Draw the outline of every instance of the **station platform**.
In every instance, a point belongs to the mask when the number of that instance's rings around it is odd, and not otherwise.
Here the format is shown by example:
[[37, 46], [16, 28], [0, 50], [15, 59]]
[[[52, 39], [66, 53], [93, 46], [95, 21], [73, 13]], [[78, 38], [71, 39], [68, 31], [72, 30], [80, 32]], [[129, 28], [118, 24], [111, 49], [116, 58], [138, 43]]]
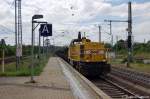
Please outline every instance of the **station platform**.
[[26, 84], [25, 82], [29, 81], [31, 79], [28, 77], [7, 77], [9, 78], [1, 77], [0, 80], [0, 99], [73, 99], [75, 98], [72, 91], [70, 87], [70, 85], [62, 71], [59, 63], [56, 57], [51, 57], [53, 58], [50, 58], [46, 66], [40, 76], [35, 77], [35, 81], [38, 83], [32, 84]]

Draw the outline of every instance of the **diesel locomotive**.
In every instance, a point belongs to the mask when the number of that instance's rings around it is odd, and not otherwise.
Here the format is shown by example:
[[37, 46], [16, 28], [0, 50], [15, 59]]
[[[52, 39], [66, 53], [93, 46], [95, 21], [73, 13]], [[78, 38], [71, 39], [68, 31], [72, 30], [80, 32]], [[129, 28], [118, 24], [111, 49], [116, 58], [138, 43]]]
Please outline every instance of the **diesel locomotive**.
[[81, 37], [81, 32], [79, 32], [78, 37], [77, 39], [73, 39], [70, 44], [68, 50], [68, 60], [72, 66], [76, 69], [81, 73], [86, 76], [94, 76], [105, 75], [110, 72], [111, 68], [110, 64], [107, 63], [107, 59], [106, 54], [107, 50], [104, 46], [104, 43], [94, 42], [93, 42], [89, 39], [88, 39], [85, 37]]

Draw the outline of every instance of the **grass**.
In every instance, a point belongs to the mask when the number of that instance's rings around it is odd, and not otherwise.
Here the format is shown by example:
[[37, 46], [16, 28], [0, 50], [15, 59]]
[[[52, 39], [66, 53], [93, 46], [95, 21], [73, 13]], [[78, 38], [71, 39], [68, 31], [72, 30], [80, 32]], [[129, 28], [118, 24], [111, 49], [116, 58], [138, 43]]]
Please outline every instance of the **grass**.
[[[22, 64], [21, 62], [19, 68], [16, 70], [15, 62], [13, 62], [9, 64], [5, 64], [5, 72], [3, 72], [5, 73], [1, 72], [2, 71], [0, 67], [0, 77], [1, 76], [30, 76], [30, 69], [31, 59], [29, 58], [24, 60], [23, 60]], [[43, 58], [39, 61], [38, 59], [35, 59], [34, 70], [34, 75], [36, 76], [40, 75], [40, 74], [43, 70], [43, 69], [45, 66], [48, 60], [48, 58]]]
[[112, 64], [121, 64], [122, 60], [123, 59], [111, 59], [110, 62]]
[[150, 73], [150, 64], [138, 63], [131, 63], [131, 68], [135, 70], [147, 73]]
[[[136, 70], [141, 72], [150, 73], [150, 64], [138, 63], [139, 62], [134, 62], [130, 64], [130, 69]], [[111, 60], [110, 64], [114, 65], [112, 66], [117, 66], [126, 67], [126, 65], [127, 64], [123, 63], [122, 62], [123, 59], [115, 59]]]
[[143, 57], [143, 55], [145, 59], [146, 58], [150, 59], [150, 53], [142, 52], [140, 53], [138, 53], [133, 56], [136, 57]]

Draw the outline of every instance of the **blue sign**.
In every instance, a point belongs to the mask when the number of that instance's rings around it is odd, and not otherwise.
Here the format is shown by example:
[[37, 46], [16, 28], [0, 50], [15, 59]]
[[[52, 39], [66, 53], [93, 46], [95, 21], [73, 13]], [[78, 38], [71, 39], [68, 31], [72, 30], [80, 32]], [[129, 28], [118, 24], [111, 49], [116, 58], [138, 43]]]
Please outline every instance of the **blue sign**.
[[50, 36], [52, 36], [52, 24], [41, 24], [41, 26], [39, 30], [40, 35], [45, 37]]

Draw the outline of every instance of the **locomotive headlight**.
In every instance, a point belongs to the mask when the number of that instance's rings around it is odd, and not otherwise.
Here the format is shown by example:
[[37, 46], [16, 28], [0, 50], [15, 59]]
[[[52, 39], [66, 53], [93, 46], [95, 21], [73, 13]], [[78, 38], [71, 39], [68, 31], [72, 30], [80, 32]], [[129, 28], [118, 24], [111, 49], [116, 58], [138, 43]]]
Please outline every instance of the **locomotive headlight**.
[[104, 50], [101, 50], [97, 53], [100, 54], [104, 54]]

